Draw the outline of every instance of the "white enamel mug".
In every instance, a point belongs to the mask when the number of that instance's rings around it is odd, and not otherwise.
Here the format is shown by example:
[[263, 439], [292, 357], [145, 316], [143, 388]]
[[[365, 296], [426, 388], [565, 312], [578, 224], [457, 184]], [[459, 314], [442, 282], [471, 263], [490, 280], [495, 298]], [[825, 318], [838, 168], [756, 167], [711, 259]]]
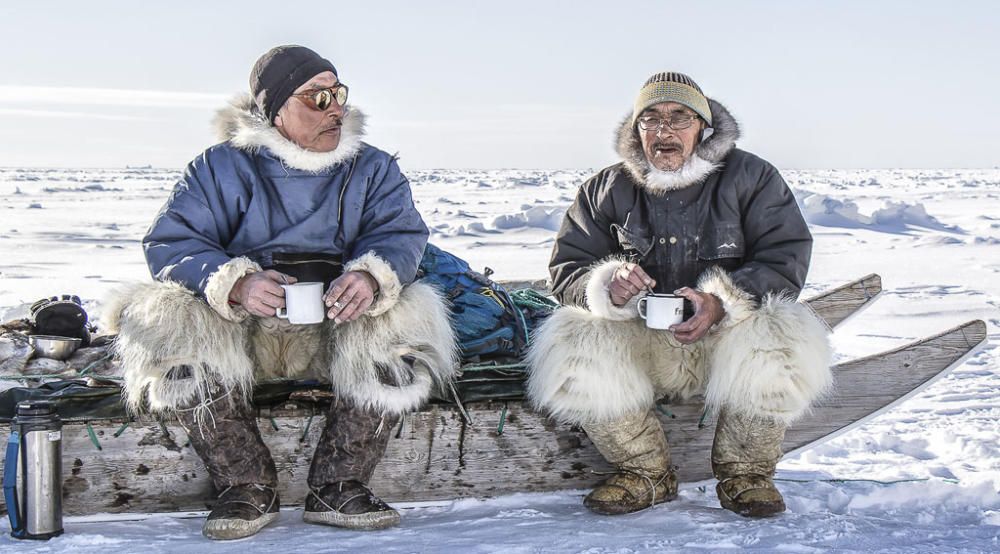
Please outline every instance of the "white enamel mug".
[[665, 330], [671, 326], [682, 322], [684, 317], [684, 297], [668, 294], [651, 293], [639, 299], [637, 306], [640, 317], [644, 319], [648, 328]]
[[285, 292], [285, 307], [277, 309], [276, 317], [286, 319], [293, 324], [314, 324], [323, 322], [325, 318], [325, 306], [322, 299], [323, 291], [323, 282], [303, 282], [299, 283], [281, 285]]

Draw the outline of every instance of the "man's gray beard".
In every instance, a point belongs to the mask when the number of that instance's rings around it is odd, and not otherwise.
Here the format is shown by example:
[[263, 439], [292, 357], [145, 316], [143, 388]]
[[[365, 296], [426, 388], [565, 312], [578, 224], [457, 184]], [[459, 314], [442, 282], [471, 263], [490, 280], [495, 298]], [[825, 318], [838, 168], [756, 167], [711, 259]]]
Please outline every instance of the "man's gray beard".
[[681, 167], [673, 171], [665, 171], [657, 169], [650, 161], [648, 170], [646, 174], [646, 187], [655, 194], [661, 194], [673, 190], [681, 189], [701, 181], [717, 168], [718, 164], [707, 161], [695, 153], [683, 163]]

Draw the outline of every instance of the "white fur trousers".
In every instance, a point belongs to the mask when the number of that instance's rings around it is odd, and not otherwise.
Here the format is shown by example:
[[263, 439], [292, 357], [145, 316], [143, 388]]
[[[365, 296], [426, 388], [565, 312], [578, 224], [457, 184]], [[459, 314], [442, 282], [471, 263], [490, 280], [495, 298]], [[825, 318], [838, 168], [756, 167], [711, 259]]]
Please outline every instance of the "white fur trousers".
[[[104, 315], [111, 329], [118, 333], [115, 349], [124, 369], [126, 402], [131, 410], [165, 411], [201, 405], [211, 398], [212, 390], [235, 391], [248, 398], [255, 381], [262, 378], [328, 378], [337, 394], [382, 412], [398, 414], [411, 411], [427, 400], [433, 389], [452, 379], [458, 368], [455, 343], [445, 302], [432, 287], [417, 282], [403, 289], [396, 304], [380, 315], [365, 315], [353, 322], [336, 326], [331, 322], [315, 325], [296, 326], [273, 318], [247, 318], [241, 322], [226, 318], [183, 286], [169, 282], [133, 285], [118, 292]], [[165, 377], [172, 367], [190, 366], [193, 378], [173, 379]]]
[[[652, 407], [656, 399], [666, 396], [685, 398], [704, 391], [707, 406], [714, 410], [723, 408], [752, 417], [771, 417], [789, 423], [803, 414], [832, 384], [830, 349], [825, 325], [804, 305], [778, 297], [767, 297], [759, 308], [749, 309], [743, 300], [718, 289], [728, 316], [704, 339], [692, 345], [680, 345], [669, 332], [647, 329], [641, 319], [614, 320], [577, 307], [561, 307], [537, 330], [530, 353], [528, 393], [533, 402], [559, 420], [579, 425], [610, 422]], [[732, 283], [721, 272], [711, 277], [723, 279], [722, 286], [732, 287]], [[698, 288], [712, 290], [712, 284], [703, 279]]]

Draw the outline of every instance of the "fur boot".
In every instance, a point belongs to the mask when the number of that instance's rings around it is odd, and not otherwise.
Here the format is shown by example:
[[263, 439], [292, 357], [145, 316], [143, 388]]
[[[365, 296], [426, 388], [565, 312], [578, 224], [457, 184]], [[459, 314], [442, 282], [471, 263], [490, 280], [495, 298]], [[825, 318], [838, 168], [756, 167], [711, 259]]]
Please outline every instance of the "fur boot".
[[366, 486], [386, 449], [392, 429], [400, 418], [395, 415], [383, 415], [369, 408], [358, 407], [350, 400], [336, 399], [330, 408], [325, 427], [313, 457], [308, 478], [309, 492], [303, 517], [304, 521], [354, 529], [371, 530], [387, 528], [399, 524], [400, 514], [375, 496]]
[[[227, 394], [214, 391], [211, 398], [192, 407], [177, 410], [178, 421], [185, 428], [192, 446], [205, 465], [216, 489], [222, 493], [203, 526], [203, 534], [208, 538], [218, 540], [238, 539], [253, 535], [266, 525], [278, 519], [280, 504], [276, 488], [278, 482], [275, 464], [261, 437], [254, 414], [246, 401], [234, 390]], [[168, 374], [168, 379], [194, 379], [182, 368], [176, 368]]]
[[216, 506], [210, 513], [203, 527], [203, 536], [215, 540], [229, 540], [245, 538], [255, 534], [268, 524], [278, 520], [280, 507], [278, 494], [274, 487], [258, 484], [229, 486], [220, 493]]
[[669, 451], [662, 428], [652, 411], [646, 411], [608, 423], [584, 425], [584, 429], [601, 454], [616, 468], [617, 472], [594, 489], [584, 500], [584, 506], [597, 513], [611, 515], [635, 512], [677, 498], [677, 478], [670, 464]]
[[785, 504], [773, 481], [775, 467], [782, 454], [781, 447], [786, 427], [782, 419], [763, 417], [751, 417], [723, 409], [718, 420], [712, 452], [712, 464], [714, 476], [718, 479], [717, 494], [722, 507], [747, 517], [762, 517], [776, 514], [785, 511]]
[[358, 530], [380, 530], [398, 525], [400, 521], [399, 513], [373, 494], [366, 485], [356, 480], [350, 480], [331, 484], [318, 489], [311, 489], [307, 498], [303, 519], [306, 523], [316, 523]]

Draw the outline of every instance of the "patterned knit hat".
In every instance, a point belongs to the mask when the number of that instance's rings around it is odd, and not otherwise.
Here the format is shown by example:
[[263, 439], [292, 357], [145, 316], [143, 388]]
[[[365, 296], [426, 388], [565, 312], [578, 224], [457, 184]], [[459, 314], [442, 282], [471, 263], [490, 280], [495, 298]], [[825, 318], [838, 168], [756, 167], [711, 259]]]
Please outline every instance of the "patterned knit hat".
[[648, 79], [640, 91], [634, 105], [632, 123], [633, 127], [640, 114], [649, 107], [659, 103], [668, 102], [675, 102], [688, 107], [698, 114], [711, 128], [712, 122], [712, 115], [707, 99], [698, 85], [688, 76], [680, 73], [672, 72], [662, 72], [654, 75]]

